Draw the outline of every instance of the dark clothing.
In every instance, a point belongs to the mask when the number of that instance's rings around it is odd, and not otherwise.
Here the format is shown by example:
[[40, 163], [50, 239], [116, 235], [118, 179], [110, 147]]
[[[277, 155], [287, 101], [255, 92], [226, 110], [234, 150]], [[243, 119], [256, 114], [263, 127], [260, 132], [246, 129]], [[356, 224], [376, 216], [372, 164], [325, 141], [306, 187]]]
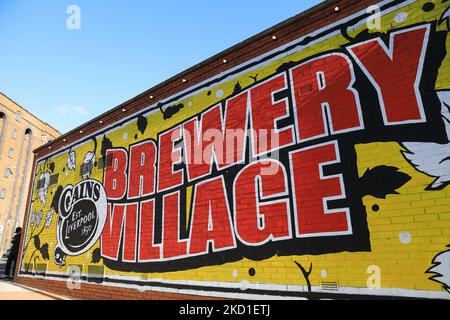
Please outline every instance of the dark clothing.
[[[12, 277], [14, 274], [15, 269], [16, 265], [17, 257], [17, 253], [14, 257], [11, 253], [8, 257], [5, 269], [5, 276], [8, 277]], [[12, 276], [10, 275], [11, 271], [11, 267], [13, 264], [12, 272], [13, 270], [13, 274]]]
[[13, 254], [13, 255], [17, 256], [19, 248], [20, 242], [21, 233], [16, 233], [18, 234], [15, 234], [11, 242], [12, 244], [10, 255]]
[[20, 232], [15, 234], [11, 242], [12, 244], [9, 255], [8, 256], [7, 263], [5, 269], [5, 275], [6, 277], [10, 277], [11, 270], [11, 266], [13, 266], [12, 270], [13, 274], [14, 275], [16, 264], [19, 249], [21, 233]]

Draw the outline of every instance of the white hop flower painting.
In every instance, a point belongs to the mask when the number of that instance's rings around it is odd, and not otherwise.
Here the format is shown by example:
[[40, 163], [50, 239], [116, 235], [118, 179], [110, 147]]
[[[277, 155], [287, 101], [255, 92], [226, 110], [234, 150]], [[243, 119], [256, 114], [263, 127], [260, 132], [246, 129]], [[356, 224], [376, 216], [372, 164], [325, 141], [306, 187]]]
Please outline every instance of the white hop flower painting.
[[450, 250], [447, 250], [440, 253], [435, 256], [432, 262], [433, 266], [427, 270], [427, 273], [434, 274], [429, 279], [441, 284], [446, 291], [450, 293]]
[[403, 154], [406, 160], [419, 171], [435, 179], [425, 190], [439, 190], [445, 188], [450, 182], [450, 91], [442, 91], [437, 93], [441, 103], [441, 114], [447, 134], [448, 139], [448, 143], [442, 144], [423, 142], [408, 142], [402, 143], [406, 150]]
[[69, 170], [75, 170], [76, 168], [76, 155], [74, 151], [71, 151], [68, 156], [67, 162], [67, 166]]
[[34, 226], [36, 218], [37, 213], [36, 212], [34, 209], [30, 216], [30, 225], [33, 226]]
[[45, 206], [47, 194], [48, 192], [48, 188], [50, 184], [50, 173], [48, 172], [44, 172], [40, 174], [39, 181], [39, 186], [38, 197]]
[[95, 154], [92, 152], [87, 152], [83, 161], [82, 170], [82, 175], [83, 179], [89, 179], [90, 176], [92, 172], [92, 169], [96, 160]]
[[42, 221], [43, 215], [42, 211], [38, 211], [40, 212], [36, 213], [35, 220], [35, 225], [38, 226], [40, 225]]
[[54, 211], [52, 210], [48, 212], [47, 213], [46, 215], [45, 228], [49, 228], [52, 222], [53, 217], [54, 213]]

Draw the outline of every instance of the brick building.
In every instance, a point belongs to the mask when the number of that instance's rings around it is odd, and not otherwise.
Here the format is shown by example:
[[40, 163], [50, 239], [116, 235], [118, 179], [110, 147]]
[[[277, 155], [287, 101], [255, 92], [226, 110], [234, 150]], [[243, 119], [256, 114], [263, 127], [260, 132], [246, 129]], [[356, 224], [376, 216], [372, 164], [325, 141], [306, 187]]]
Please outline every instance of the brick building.
[[20, 263], [17, 270], [19, 283], [81, 298], [231, 298], [362, 297], [411, 297], [449, 299], [450, 189], [450, 59], [448, 54], [449, 4], [444, 1], [405, 0], [343, 0], [327, 1], [202, 62], [41, 147], [36, 149]]
[[0, 169], [1, 173], [0, 184], [0, 252], [2, 253], [11, 246], [9, 242], [12, 237], [13, 232], [17, 226], [22, 226], [25, 213], [26, 203], [26, 197], [30, 181], [33, 159], [33, 150], [59, 136], [59, 132], [39, 119], [5, 95], [0, 92]]

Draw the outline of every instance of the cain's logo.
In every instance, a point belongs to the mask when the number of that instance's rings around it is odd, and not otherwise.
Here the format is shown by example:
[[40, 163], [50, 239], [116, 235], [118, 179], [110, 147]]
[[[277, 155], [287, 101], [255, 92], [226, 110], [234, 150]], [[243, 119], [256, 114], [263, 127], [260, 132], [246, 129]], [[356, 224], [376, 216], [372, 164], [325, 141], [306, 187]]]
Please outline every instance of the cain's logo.
[[91, 179], [81, 182], [75, 186], [67, 185], [63, 190], [59, 202], [59, 217], [57, 225], [57, 237], [58, 243], [55, 249], [55, 262], [60, 265], [65, 264], [65, 255], [76, 256], [88, 251], [98, 240], [102, 232], [106, 220], [107, 208], [106, 192], [100, 182]]

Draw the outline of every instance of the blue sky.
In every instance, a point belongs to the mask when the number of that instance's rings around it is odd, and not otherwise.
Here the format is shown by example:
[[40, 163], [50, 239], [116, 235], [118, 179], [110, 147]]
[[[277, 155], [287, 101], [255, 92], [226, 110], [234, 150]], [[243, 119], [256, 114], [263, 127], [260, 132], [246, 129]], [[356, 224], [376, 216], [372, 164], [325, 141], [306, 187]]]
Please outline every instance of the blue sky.
[[[243, 40], [317, 4], [321, 0], [193, 0], [189, 1], [119, 0], [0, 0], [0, 91], [63, 133], [114, 107], [172, 76]], [[81, 30], [70, 30], [65, 26], [69, 15], [66, 9], [71, 5], [77, 5], [81, 11]]]

